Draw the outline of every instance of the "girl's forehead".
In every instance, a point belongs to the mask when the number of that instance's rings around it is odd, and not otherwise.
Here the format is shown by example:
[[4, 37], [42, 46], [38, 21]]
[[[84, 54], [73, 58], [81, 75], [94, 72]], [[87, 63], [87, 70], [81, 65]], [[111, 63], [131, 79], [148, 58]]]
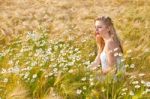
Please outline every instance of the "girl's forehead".
[[96, 26], [103, 25], [104, 25], [104, 23], [100, 21], [96, 21], [95, 24]]

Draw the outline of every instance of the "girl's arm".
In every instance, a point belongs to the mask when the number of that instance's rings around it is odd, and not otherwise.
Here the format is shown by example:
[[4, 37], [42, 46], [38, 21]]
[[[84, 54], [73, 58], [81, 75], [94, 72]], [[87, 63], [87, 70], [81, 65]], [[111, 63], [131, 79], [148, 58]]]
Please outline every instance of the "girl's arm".
[[107, 54], [107, 58], [108, 68], [102, 72], [105, 74], [107, 74], [109, 72], [113, 72], [113, 74], [116, 70], [116, 67], [114, 66], [116, 63], [116, 57], [113, 55], [115, 54], [113, 50], [112, 52], [112, 47], [113, 49], [111, 42], [107, 47], [106, 52], [107, 50], [106, 56]]
[[96, 37], [96, 43], [98, 48], [97, 55], [95, 59], [91, 64], [91, 68], [95, 68], [94, 69], [98, 67], [99, 64], [101, 64], [100, 55], [101, 54], [100, 50], [99, 46], [100, 48], [99, 44], [100, 40], [100, 36], [98, 34]]
[[92, 67], [99, 67], [97, 66], [101, 63], [100, 60], [100, 54], [98, 54], [95, 59], [92, 63], [92, 65], [91, 63]]
[[99, 66], [97, 65], [101, 64], [100, 55], [101, 55], [100, 46], [99, 47], [100, 43], [100, 36], [98, 34], [96, 37], [96, 43], [98, 48], [97, 55], [94, 61], [95, 63], [95, 65]]
[[98, 65], [102, 64], [101, 63], [100, 56], [101, 52], [100, 54], [100, 49], [98, 47], [98, 52], [96, 53], [98, 53], [95, 59], [91, 64], [91, 67], [96, 67], [97, 69]]

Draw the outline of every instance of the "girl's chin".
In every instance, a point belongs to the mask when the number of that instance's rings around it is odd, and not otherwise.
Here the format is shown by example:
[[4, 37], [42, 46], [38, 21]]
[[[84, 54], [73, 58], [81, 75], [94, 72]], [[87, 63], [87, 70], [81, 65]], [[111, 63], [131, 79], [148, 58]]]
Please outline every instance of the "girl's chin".
[[100, 36], [100, 33], [95, 34], [98, 36]]

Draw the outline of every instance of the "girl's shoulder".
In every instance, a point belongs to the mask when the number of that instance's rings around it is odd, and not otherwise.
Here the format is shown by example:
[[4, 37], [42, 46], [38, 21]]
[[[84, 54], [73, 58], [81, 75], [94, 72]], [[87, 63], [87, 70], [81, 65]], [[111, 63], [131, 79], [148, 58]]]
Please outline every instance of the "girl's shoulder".
[[110, 41], [107, 41], [106, 45], [105, 43], [106, 50], [113, 50], [111, 49], [115, 48], [115, 44], [112, 40], [108, 40]]
[[114, 54], [114, 53], [119, 51], [119, 46], [116, 46], [118, 45], [113, 42], [113, 41], [109, 41], [106, 45], [105, 47], [105, 51], [108, 52], [109, 55], [110, 53], [113, 54]]

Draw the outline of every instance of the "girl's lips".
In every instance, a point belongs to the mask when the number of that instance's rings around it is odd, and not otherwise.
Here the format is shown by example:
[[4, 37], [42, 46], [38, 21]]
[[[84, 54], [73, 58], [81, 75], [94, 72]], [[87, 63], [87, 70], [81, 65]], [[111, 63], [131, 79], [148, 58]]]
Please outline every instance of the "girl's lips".
[[100, 35], [100, 34], [96, 32], [96, 35]]

